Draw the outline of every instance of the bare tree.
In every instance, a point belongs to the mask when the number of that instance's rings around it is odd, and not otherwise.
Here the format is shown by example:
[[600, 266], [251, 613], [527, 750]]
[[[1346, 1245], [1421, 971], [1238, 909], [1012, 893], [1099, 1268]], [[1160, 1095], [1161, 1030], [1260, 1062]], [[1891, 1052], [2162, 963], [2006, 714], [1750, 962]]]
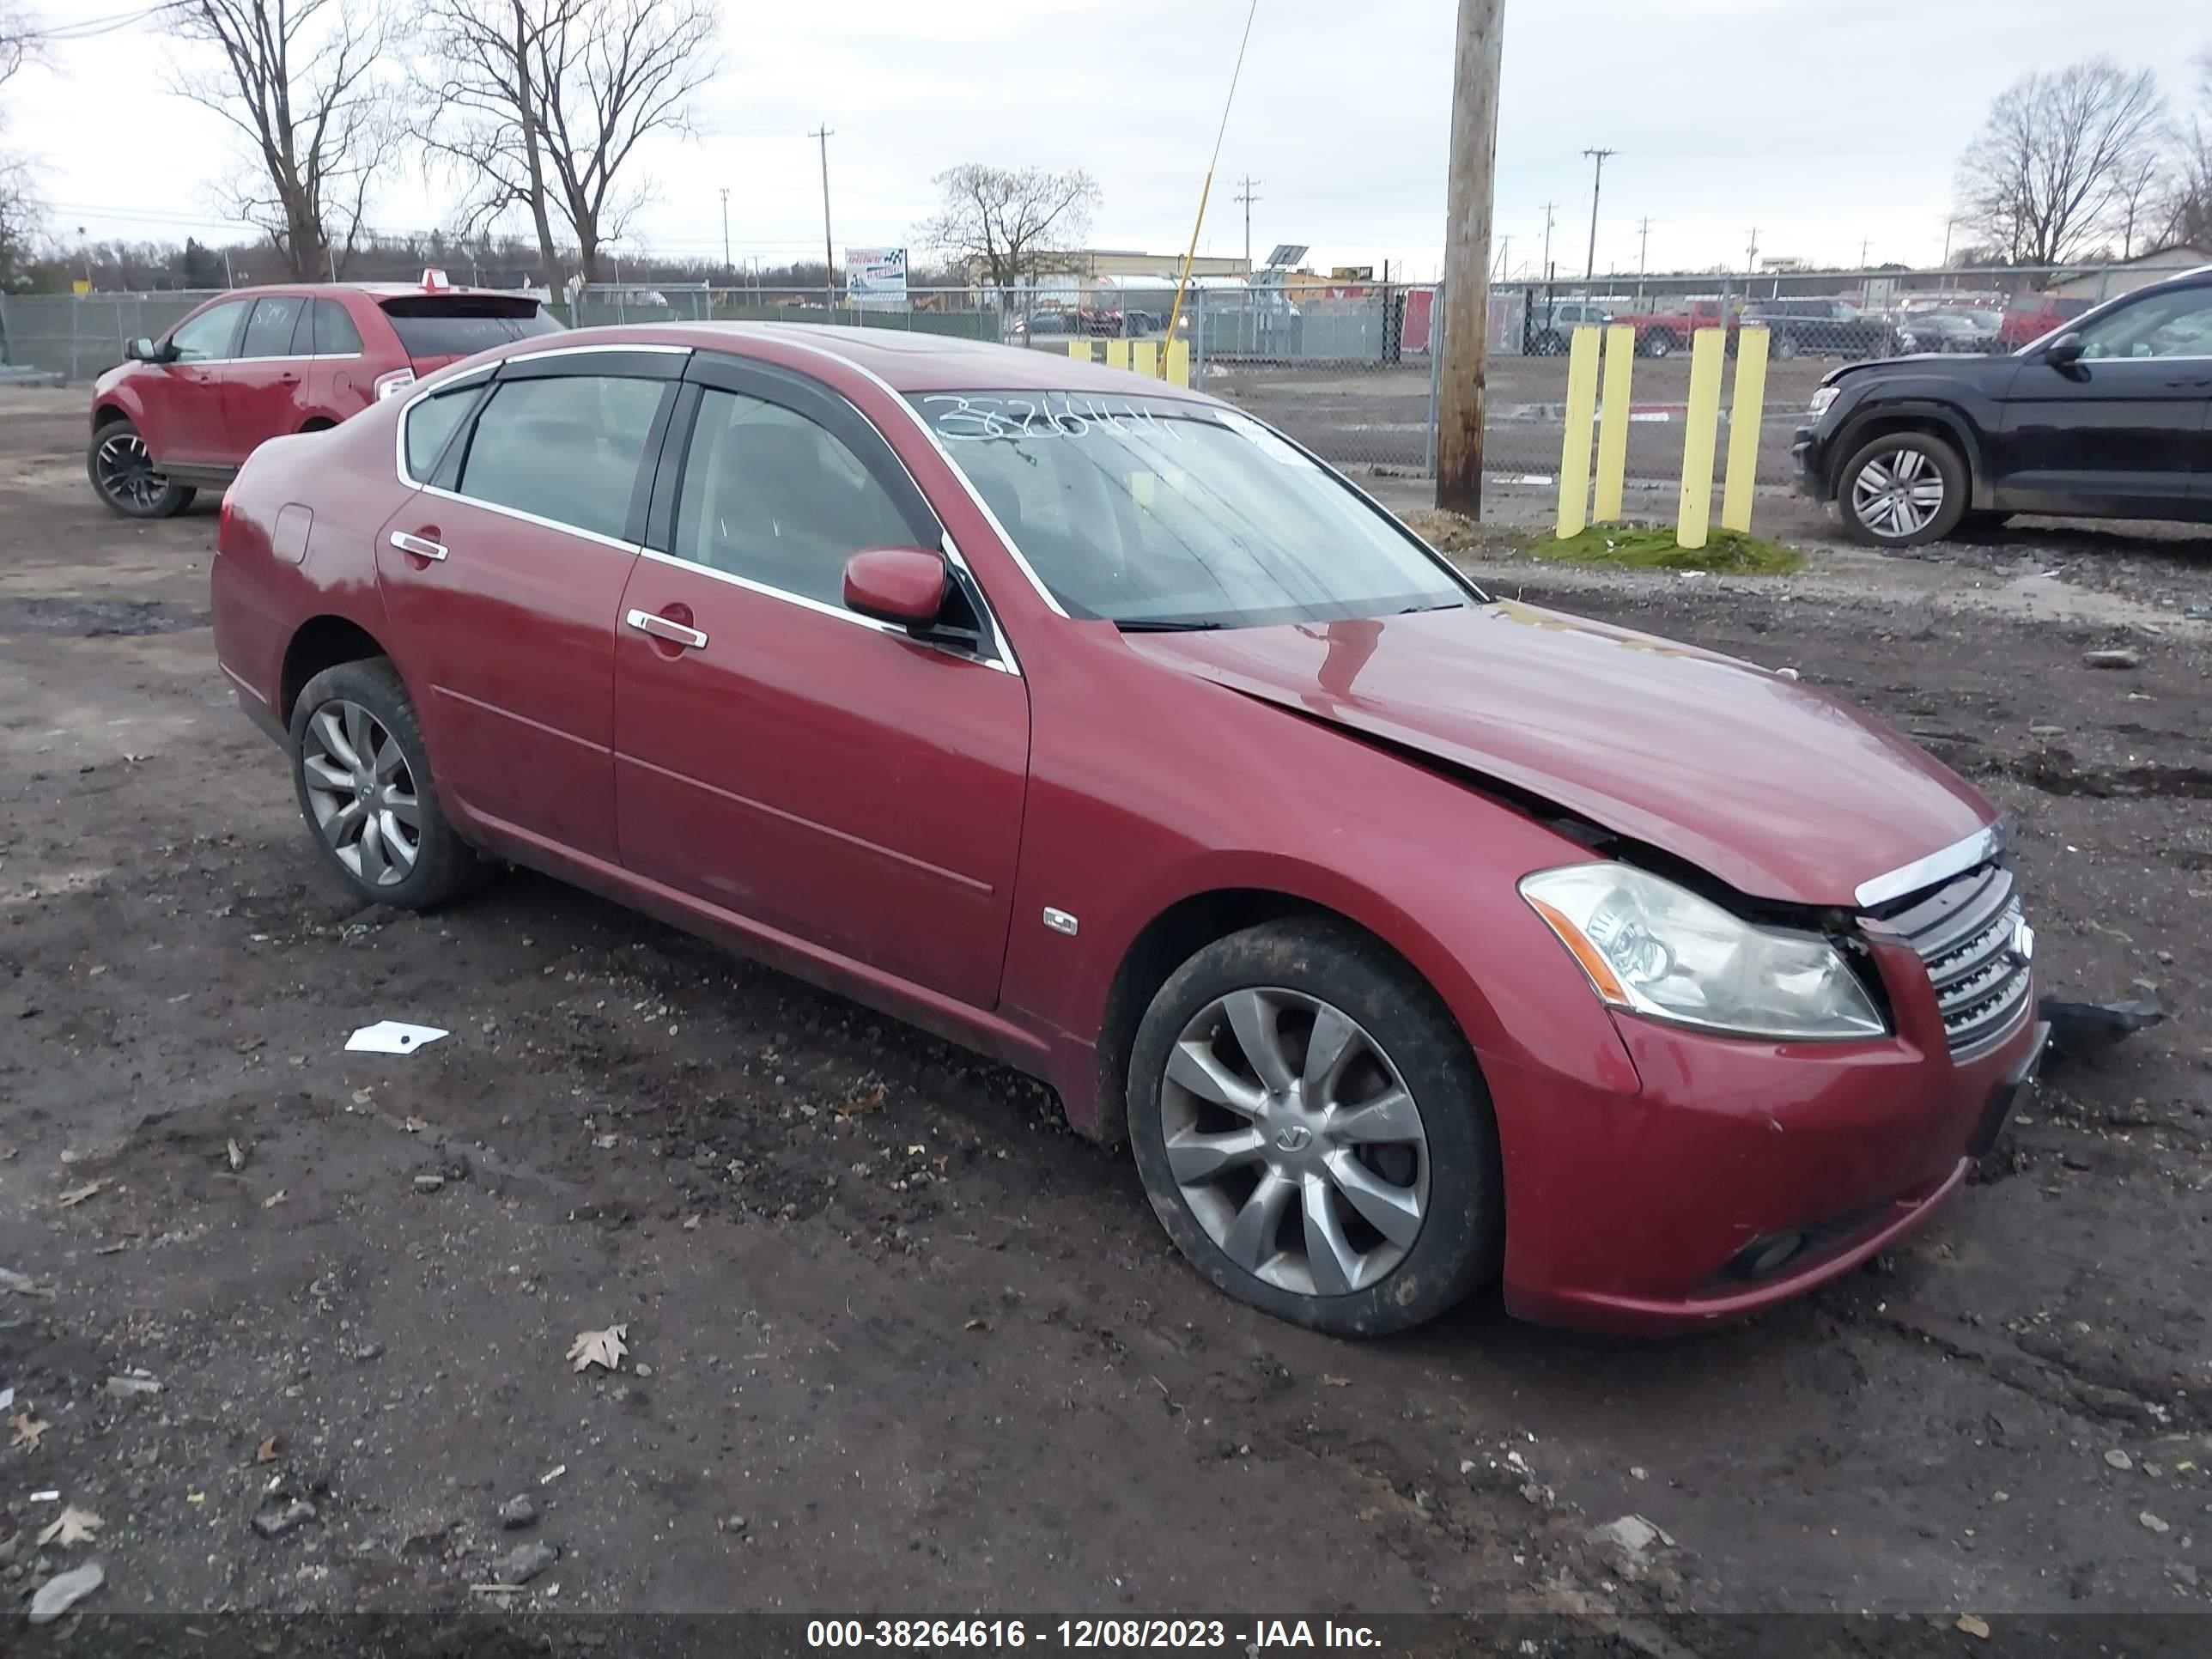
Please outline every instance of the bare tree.
[[33, 57], [39, 34], [35, 18], [14, 0], [0, 0], [0, 85], [3, 85]]
[[1081, 169], [1056, 173], [1036, 167], [1009, 169], [971, 162], [934, 176], [943, 198], [941, 212], [916, 228], [920, 242], [980, 271], [984, 281], [1001, 289], [1012, 289], [1037, 276], [1058, 255], [1079, 246], [1088, 230], [1090, 213], [1101, 198], [1097, 184]]
[[1960, 160], [1957, 184], [1960, 222], [2006, 250], [2014, 264], [2051, 264], [2074, 258], [2100, 236], [2118, 229], [2126, 213], [2128, 187], [2166, 140], [2166, 105], [2150, 70], [2127, 71], [2109, 58], [2096, 57], [2052, 73], [2033, 72], [1995, 100], [1984, 128]]
[[480, 230], [519, 207], [532, 216], [549, 286], [559, 283], [556, 229], [573, 237], [583, 279], [598, 281], [603, 248], [621, 235], [647, 194], [632, 164], [641, 143], [653, 133], [689, 131], [691, 100], [715, 73], [719, 12], [713, 0], [429, 0], [425, 12], [430, 64], [422, 78], [428, 115], [420, 131], [433, 153], [468, 184], [460, 218], [464, 230]]
[[[0, 278], [9, 277], [24, 259], [39, 216], [29, 164], [19, 156], [0, 151]], [[39, 34], [37, 19], [12, 0], [0, 0], [0, 85], [3, 85], [38, 55]], [[4, 133], [5, 109], [0, 107], [0, 133]]]
[[173, 89], [220, 115], [244, 137], [250, 158], [226, 190], [233, 211], [270, 237], [295, 280], [337, 275], [362, 232], [367, 202], [391, 125], [377, 65], [387, 40], [387, 15], [369, 0], [181, 0], [173, 26], [180, 35], [214, 49], [220, 63], [181, 74]]
[[2212, 46], [2206, 46], [2193, 59], [2197, 76], [2194, 101], [2187, 120], [2176, 130], [2171, 191], [2166, 202], [2161, 238], [2166, 243], [2204, 248], [2212, 240]]

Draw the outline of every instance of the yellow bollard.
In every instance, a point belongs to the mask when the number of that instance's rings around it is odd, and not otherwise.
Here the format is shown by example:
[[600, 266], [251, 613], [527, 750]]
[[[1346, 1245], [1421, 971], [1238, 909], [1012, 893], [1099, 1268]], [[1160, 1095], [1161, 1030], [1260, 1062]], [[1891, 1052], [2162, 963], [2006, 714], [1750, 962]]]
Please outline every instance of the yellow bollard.
[[1588, 521], [1588, 498], [1591, 459], [1592, 423], [1595, 410], [1599, 355], [1599, 331], [1595, 325], [1583, 325], [1573, 329], [1569, 358], [1565, 426], [1559, 482], [1558, 537], [1565, 539], [1582, 532]]
[[1188, 340], [1179, 338], [1168, 343], [1165, 355], [1166, 379], [1172, 384], [1187, 388], [1191, 386], [1190, 362], [1190, 347]]
[[1067, 355], [1079, 363], [1088, 363], [1091, 360], [1091, 342], [1087, 340], [1070, 340], [1067, 343]]
[[1740, 328], [1731, 408], [1731, 421], [1720, 523], [1726, 529], [1748, 532], [1751, 525], [1770, 332], [1765, 325]]
[[1708, 536], [1719, 403], [1726, 331], [1717, 326], [1694, 330], [1678, 514], [1677, 545], [1692, 549], [1705, 546]]
[[1135, 374], [1149, 378], [1158, 379], [1158, 348], [1156, 343], [1147, 340], [1127, 342], [1130, 357], [1130, 367]]
[[1130, 368], [1130, 343], [1126, 339], [1109, 339], [1105, 342], [1107, 367], [1126, 370]]
[[1593, 521], [1601, 523], [1619, 520], [1623, 515], [1623, 496], [1632, 364], [1635, 354], [1636, 331], [1632, 325], [1615, 325], [1606, 330], [1603, 387], [1599, 425]]

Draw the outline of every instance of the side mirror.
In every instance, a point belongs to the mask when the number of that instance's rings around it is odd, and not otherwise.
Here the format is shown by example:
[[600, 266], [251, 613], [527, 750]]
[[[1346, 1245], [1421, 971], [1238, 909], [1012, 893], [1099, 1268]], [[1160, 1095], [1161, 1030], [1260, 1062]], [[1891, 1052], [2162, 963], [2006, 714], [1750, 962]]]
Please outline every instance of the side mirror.
[[2045, 347], [2043, 354], [2045, 361], [2054, 367], [2063, 367], [2079, 361], [2083, 355], [2084, 343], [2079, 331], [2070, 330], [2059, 335]]
[[925, 630], [937, 622], [945, 607], [950, 580], [946, 562], [942, 554], [912, 547], [893, 547], [864, 550], [853, 555], [844, 566], [842, 589], [846, 607], [860, 615], [914, 630]]
[[151, 337], [141, 337], [130, 341], [125, 349], [125, 357], [133, 361], [151, 362], [163, 361], [163, 353]]

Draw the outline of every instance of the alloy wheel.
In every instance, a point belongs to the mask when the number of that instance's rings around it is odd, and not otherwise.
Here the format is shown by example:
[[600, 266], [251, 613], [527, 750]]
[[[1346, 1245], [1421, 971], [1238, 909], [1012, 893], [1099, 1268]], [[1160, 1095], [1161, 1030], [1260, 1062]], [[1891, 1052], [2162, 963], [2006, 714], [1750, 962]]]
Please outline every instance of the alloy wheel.
[[113, 501], [143, 512], [150, 510], [169, 487], [167, 477], [155, 469], [146, 442], [135, 432], [125, 430], [112, 433], [100, 442], [95, 453], [95, 467], [102, 490]]
[[1945, 484], [1940, 472], [1925, 452], [1915, 447], [1902, 447], [1870, 457], [1852, 483], [1852, 509], [1862, 523], [1878, 534], [1901, 539], [1918, 533], [1935, 520], [1944, 506]]
[[309, 805], [326, 844], [349, 871], [372, 886], [395, 886], [411, 874], [421, 851], [420, 805], [411, 771], [398, 743], [370, 710], [351, 701], [335, 700], [322, 705], [308, 720], [302, 738], [302, 767]]
[[1422, 1229], [1430, 1189], [1430, 1158], [1420, 1109], [1395, 1066], [1374, 1038], [1340, 1009], [1306, 994], [1272, 988], [1237, 989], [1206, 1005], [1187, 1024], [1170, 1054], [1159, 1099], [1166, 1160], [1185, 1205], [1218, 1248], [1266, 1284], [1298, 1295], [1346, 1295], [1374, 1285], [1403, 1261]]

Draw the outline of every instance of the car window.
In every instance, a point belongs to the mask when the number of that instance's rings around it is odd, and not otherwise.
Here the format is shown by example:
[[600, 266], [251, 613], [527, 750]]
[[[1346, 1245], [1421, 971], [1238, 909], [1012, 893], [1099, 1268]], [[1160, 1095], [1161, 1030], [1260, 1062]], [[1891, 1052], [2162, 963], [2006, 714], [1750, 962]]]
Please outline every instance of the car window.
[[830, 605], [842, 605], [843, 565], [854, 553], [870, 548], [911, 544], [915, 536], [895, 502], [848, 447], [826, 428], [789, 408], [712, 387], [704, 392], [688, 449], [672, 552], [692, 562]]
[[364, 349], [361, 336], [343, 306], [334, 301], [318, 299], [312, 303], [312, 350], [317, 356], [338, 356], [360, 355]]
[[1468, 592], [1391, 520], [1294, 447], [1241, 413], [1212, 404], [1148, 396], [1103, 398], [1073, 392], [974, 392], [915, 393], [912, 401], [1044, 583], [1070, 613], [1139, 628], [1231, 627], [1352, 620], [1467, 604]]
[[400, 295], [380, 301], [380, 307], [410, 358], [466, 356], [515, 340], [561, 331], [561, 325], [532, 297], [493, 295]]
[[233, 356], [240, 325], [251, 303], [243, 300], [222, 302], [179, 325], [168, 337], [177, 361], [191, 362], [223, 360]]
[[666, 382], [609, 376], [565, 376], [509, 381], [498, 386], [473, 429], [458, 486], [460, 495], [623, 540], [640, 464]]
[[2149, 296], [2110, 313], [2082, 330], [2082, 357], [2093, 359], [2212, 356], [2212, 288], [2185, 289]]
[[414, 404], [406, 413], [404, 441], [407, 474], [414, 480], [420, 483], [430, 479], [450, 438], [461, 423], [483, 387], [480, 381], [436, 394]]
[[274, 358], [295, 355], [294, 336], [308, 301], [302, 296], [267, 296], [256, 301], [238, 353], [240, 358]]

